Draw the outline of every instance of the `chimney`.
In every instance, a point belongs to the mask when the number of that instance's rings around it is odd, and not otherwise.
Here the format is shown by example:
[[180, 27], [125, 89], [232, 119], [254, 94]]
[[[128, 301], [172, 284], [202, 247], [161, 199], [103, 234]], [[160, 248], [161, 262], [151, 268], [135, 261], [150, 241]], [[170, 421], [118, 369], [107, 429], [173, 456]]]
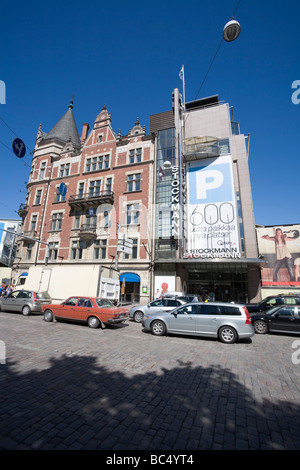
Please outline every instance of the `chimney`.
[[83, 123], [82, 134], [81, 138], [81, 142], [84, 142], [86, 139], [88, 134], [89, 128], [89, 124], [87, 123]]

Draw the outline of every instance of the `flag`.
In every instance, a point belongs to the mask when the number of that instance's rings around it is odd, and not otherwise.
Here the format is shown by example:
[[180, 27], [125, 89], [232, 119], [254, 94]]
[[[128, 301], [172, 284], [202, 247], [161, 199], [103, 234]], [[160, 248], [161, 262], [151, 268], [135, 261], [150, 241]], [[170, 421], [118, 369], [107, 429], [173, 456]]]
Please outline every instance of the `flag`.
[[184, 67], [182, 64], [182, 67], [179, 73], [179, 75], [180, 79], [184, 80]]
[[185, 111], [185, 83], [184, 70], [184, 66], [183, 64], [179, 73], [179, 76], [180, 78], [183, 82], [183, 108]]
[[165, 174], [162, 168], [161, 167], [160, 165], [159, 170], [159, 175], [160, 177], [164, 177], [165, 175]]

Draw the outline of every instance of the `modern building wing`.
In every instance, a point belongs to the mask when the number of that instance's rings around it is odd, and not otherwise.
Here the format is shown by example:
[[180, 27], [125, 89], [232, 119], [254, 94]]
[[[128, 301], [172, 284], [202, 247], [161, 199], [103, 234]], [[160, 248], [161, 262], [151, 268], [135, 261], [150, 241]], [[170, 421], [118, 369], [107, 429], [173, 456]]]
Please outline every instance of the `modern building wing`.
[[260, 297], [260, 268], [264, 261], [258, 257], [246, 142], [245, 136], [239, 132], [239, 124], [231, 120], [229, 104], [219, 102], [218, 95], [184, 104], [177, 88], [173, 93], [173, 103], [172, 110], [150, 116], [150, 132], [154, 132], [156, 137], [156, 223], [154, 248], [155, 256], [155, 289], [163, 290], [186, 291], [203, 295], [209, 294], [216, 299], [226, 301], [253, 301]]

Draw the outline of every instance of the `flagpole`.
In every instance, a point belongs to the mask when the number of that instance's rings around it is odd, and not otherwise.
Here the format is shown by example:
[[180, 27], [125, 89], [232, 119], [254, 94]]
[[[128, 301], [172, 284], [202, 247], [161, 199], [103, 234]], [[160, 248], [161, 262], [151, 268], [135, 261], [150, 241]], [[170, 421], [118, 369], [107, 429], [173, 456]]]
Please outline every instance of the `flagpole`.
[[179, 74], [180, 77], [183, 81], [183, 108], [185, 112], [185, 77], [184, 70], [184, 66], [183, 64], [181, 70]]

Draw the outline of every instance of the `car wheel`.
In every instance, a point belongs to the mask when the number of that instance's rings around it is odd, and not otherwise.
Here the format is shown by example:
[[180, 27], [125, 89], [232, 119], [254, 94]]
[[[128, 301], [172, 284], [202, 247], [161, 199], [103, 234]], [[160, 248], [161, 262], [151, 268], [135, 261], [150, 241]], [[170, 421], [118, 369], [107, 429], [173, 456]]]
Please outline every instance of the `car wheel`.
[[27, 305], [25, 305], [22, 310], [23, 315], [27, 316], [30, 315], [31, 311], [29, 306]]
[[142, 322], [143, 318], [144, 315], [142, 311], [136, 311], [134, 314], [133, 318], [135, 322], [140, 323]]
[[44, 320], [48, 322], [52, 322], [54, 320], [54, 316], [51, 310], [46, 310], [44, 314]]
[[92, 316], [88, 318], [88, 326], [91, 328], [98, 328], [100, 325], [100, 320], [97, 318], [93, 316]]
[[268, 331], [268, 325], [262, 320], [257, 320], [256, 322], [255, 320], [253, 327], [254, 325], [255, 332], [259, 334], [266, 334]]
[[154, 320], [151, 325], [151, 330], [152, 334], [159, 336], [161, 336], [165, 334], [166, 332], [166, 327], [164, 323], [162, 321], [158, 320]]
[[229, 344], [234, 343], [237, 339], [237, 334], [233, 327], [227, 326], [223, 326], [219, 331], [219, 338], [221, 342]]

